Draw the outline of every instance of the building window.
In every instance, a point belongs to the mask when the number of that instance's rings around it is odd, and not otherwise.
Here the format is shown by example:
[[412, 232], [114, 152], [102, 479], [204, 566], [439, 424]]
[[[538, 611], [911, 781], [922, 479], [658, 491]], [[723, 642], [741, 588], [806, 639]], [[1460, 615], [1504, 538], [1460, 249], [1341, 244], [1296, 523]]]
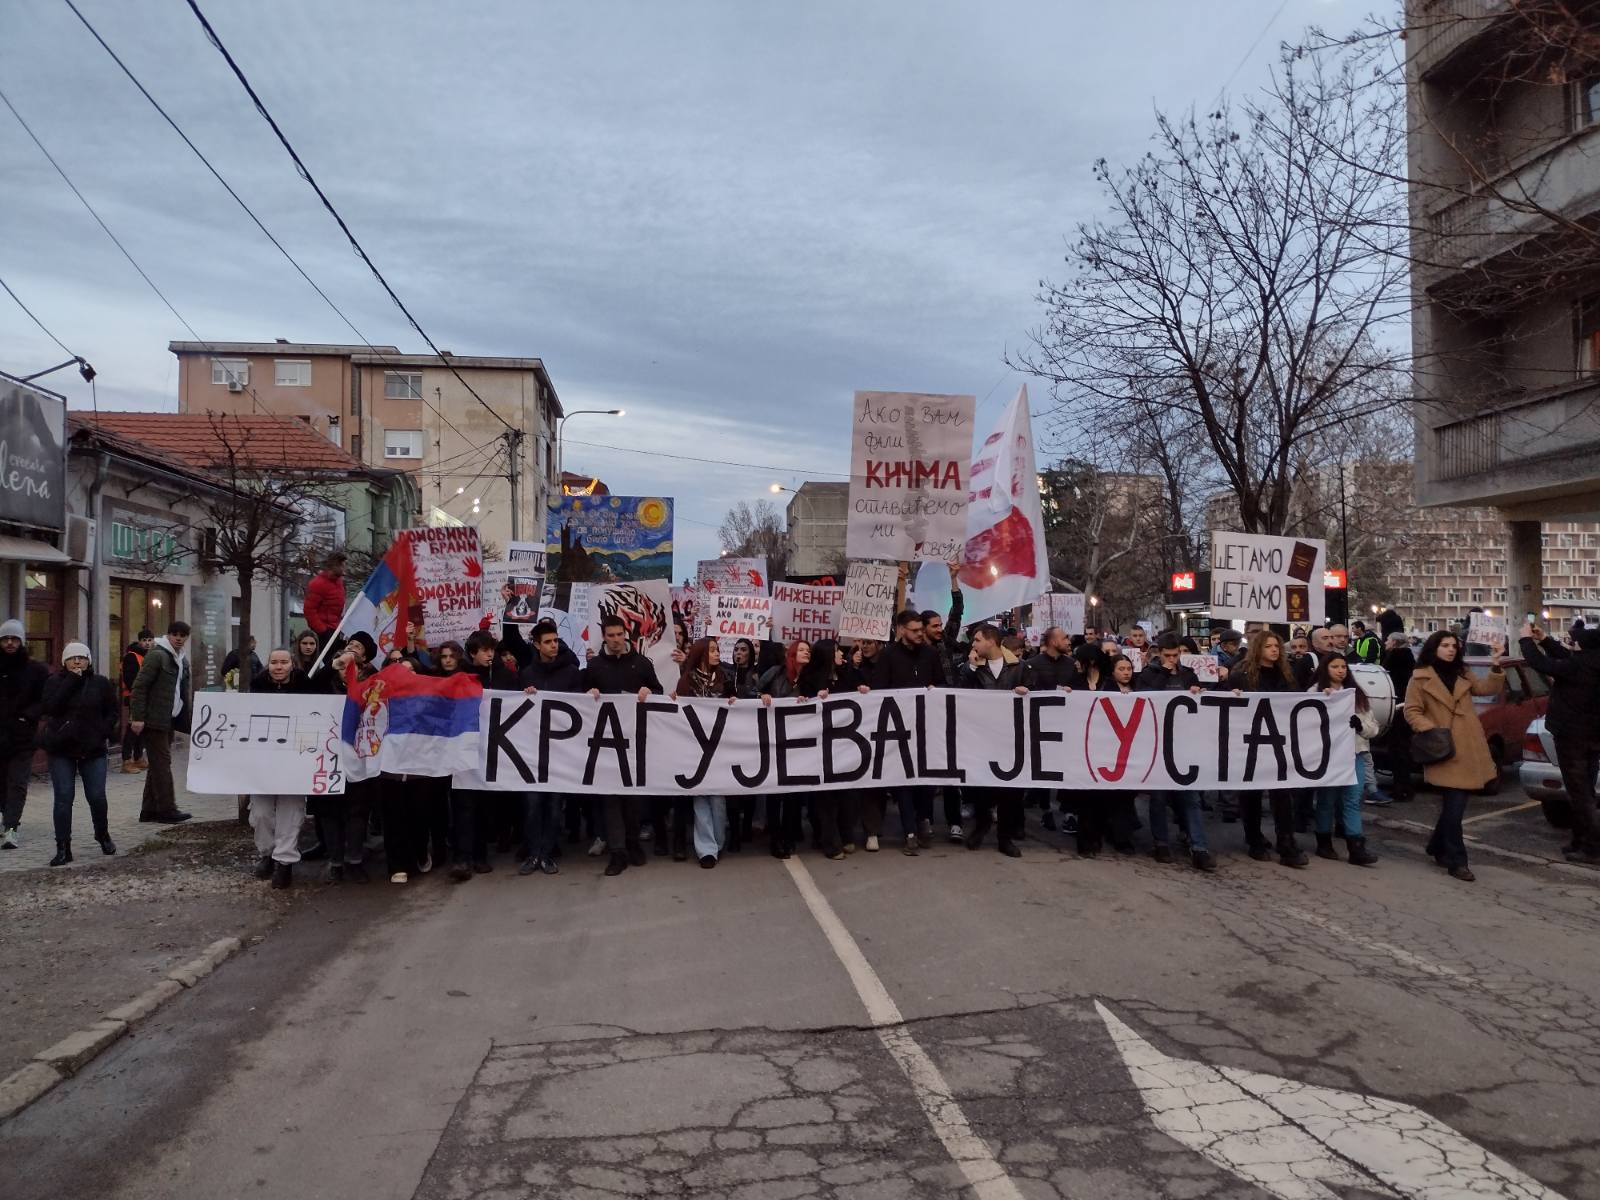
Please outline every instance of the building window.
[[1574, 131], [1585, 129], [1600, 123], [1600, 75], [1577, 82], [1574, 86], [1574, 98], [1573, 109]]
[[275, 360], [275, 385], [279, 387], [311, 387], [311, 363], [307, 360]]
[[247, 360], [235, 359], [212, 359], [212, 384], [219, 386], [235, 383], [246, 386], [249, 381], [249, 364]]
[[1594, 295], [1579, 301], [1576, 325], [1577, 368], [1580, 375], [1600, 375], [1600, 295]]
[[415, 374], [392, 372], [385, 372], [385, 399], [420, 400], [422, 396], [422, 377], [420, 373]]
[[418, 430], [387, 430], [384, 436], [386, 457], [395, 458], [421, 459], [423, 455], [424, 439], [423, 431]]

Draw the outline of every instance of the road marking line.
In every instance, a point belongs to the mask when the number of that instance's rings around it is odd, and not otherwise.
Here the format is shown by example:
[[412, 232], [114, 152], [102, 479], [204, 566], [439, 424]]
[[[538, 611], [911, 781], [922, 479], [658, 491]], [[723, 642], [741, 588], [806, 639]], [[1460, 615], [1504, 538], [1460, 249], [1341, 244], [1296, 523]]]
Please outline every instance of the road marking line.
[[881, 1041], [907, 1078], [936, 1135], [967, 1178], [977, 1200], [1022, 1200], [1021, 1194], [982, 1138], [975, 1133], [937, 1066], [905, 1027], [902, 1013], [800, 859], [790, 857], [784, 863], [807, 906], [846, 971]]
[[1334, 922], [1300, 909], [1290, 907], [1283, 910], [1286, 914], [1323, 930], [1344, 941], [1385, 954], [1402, 964], [1429, 975], [1451, 978], [1464, 978], [1466, 973], [1455, 968], [1434, 962], [1403, 948], [1387, 943], [1362, 938]]
[[1541, 807], [1543, 801], [1535, 800], [1530, 801], [1507, 808], [1482, 813], [1462, 820], [1463, 825], [1527, 810], [1536, 807]]

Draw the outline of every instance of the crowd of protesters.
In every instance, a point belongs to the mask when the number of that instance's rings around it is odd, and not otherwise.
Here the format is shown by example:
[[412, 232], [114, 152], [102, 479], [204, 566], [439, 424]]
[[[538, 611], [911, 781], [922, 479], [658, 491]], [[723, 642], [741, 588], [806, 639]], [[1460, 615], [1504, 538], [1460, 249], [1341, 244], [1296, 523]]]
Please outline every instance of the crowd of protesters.
[[[318, 577], [314, 625], [261, 661], [249, 653], [253, 691], [338, 693], [392, 662], [429, 675], [472, 674], [487, 688], [540, 692], [685, 696], [761, 702], [847, 691], [943, 687], [1022, 692], [1046, 690], [1303, 692], [1354, 689], [1355, 782], [1347, 786], [1236, 792], [1160, 791], [1144, 795], [1114, 791], [905, 786], [752, 797], [518, 794], [453, 787], [449, 778], [389, 774], [349, 784], [341, 796], [252, 795], [258, 877], [288, 888], [295, 863], [321, 859], [331, 883], [367, 883], [369, 841], [381, 835], [384, 875], [401, 884], [439, 868], [463, 883], [509, 857], [520, 874], [557, 873], [564, 855], [585, 848], [614, 876], [657, 855], [712, 868], [725, 856], [758, 844], [779, 859], [810, 849], [835, 860], [892, 846], [913, 857], [940, 840], [978, 851], [992, 835], [1001, 855], [1020, 857], [1028, 806], [1038, 807], [1041, 827], [1073, 836], [1080, 856], [1149, 854], [1160, 864], [1184, 860], [1203, 873], [1216, 870], [1205, 814], [1241, 827], [1248, 857], [1304, 869], [1309, 854], [1369, 868], [1378, 861], [1366, 842], [1362, 808], [1414, 797], [1417, 769], [1443, 802], [1427, 851], [1456, 879], [1472, 880], [1461, 825], [1469, 797], [1498, 774], [1472, 701], [1505, 686], [1500, 658], [1470, 671], [1460, 631], [1436, 631], [1415, 651], [1398, 614], [1385, 611], [1373, 629], [1335, 625], [1290, 638], [1270, 627], [1213, 630], [1204, 640], [1132, 626], [1120, 636], [1073, 635], [1047, 628], [1034, 644], [988, 620], [963, 627], [959, 592], [949, 615], [902, 609], [887, 642], [736, 643], [727, 662], [715, 638], [690, 639], [680, 625], [675, 678], [662, 681], [650, 659], [633, 649], [621, 619], [603, 620], [601, 645], [579, 658], [550, 621], [423, 649], [379, 652], [368, 633], [332, 641], [344, 592], [337, 563]], [[120, 688], [93, 674], [87, 647], [69, 644], [57, 675], [29, 659], [20, 621], [0, 624], [0, 748], [6, 759], [1, 847], [15, 847], [35, 748], [46, 751], [54, 789], [55, 866], [72, 861], [71, 820], [76, 781], [81, 780], [100, 850], [116, 853], [106, 825], [107, 750], [121, 733], [121, 770], [145, 774], [141, 821], [184, 822], [172, 776], [173, 736], [189, 727], [188, 625], [178, 620], [159, 638], [142, 629], [122, 662]], [[1575, 809], [1572, 857], [1600, 863], [1593, 785], [1600, 754], [1600, 630], [1578, 631], [1570, 648], [1536, 630], [1521, 648], [1530, 665], [1555, 679], [1549, 716]], [[1376, 669], [1389, 680], [1395, 717], [1384, 729], [1357, 675]], [[1384, 749], [1392, 775], [1391, 795], [1378, 788], [1372, 746]], [[1206, 683], [1182, 659], [1197, 653], [1216, 660]]]

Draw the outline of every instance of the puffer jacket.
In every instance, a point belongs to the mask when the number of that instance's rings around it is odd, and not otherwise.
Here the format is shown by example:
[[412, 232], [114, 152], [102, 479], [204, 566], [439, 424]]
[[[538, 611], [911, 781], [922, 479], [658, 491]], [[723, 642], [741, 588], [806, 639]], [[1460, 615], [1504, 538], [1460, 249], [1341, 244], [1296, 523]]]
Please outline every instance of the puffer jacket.
[[46, 679], [43, 691], [42, 704], [44, 719], [38, 742], [49, 754], [82, 761], [106, 755], [108, 743], [116, 736], [120, 721], [120, 708], [116, 687], [104, 676], [88, 673], [80, 676], [65, 670]]
[[45, 666], [30, 659], [24, 642], [15, 654], [0, 653], [0, 754], [8, 756], [35, 748], [44, 687], [49, 674]]

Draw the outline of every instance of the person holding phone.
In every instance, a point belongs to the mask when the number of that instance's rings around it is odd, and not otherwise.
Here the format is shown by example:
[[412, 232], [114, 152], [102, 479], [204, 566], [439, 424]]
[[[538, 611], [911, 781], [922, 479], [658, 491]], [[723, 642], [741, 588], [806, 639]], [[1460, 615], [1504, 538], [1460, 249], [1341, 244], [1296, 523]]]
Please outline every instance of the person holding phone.
[[1595, 780], [1600, 770], [1600, 630], [1575, 625], [1572, 633], [1577, 649], [1570, 652], [1535, 623], [1530, 612], [1522, 630], [1519, 643], [1522, 656], [1532, 668], [1552, 681], [1545, 722], [1555, 744], [1557, 763], [1572, 809], [1572, 842], [1563, 852], [1570, 860], [1600, 866], [1600, 829], [1597, 825]]

